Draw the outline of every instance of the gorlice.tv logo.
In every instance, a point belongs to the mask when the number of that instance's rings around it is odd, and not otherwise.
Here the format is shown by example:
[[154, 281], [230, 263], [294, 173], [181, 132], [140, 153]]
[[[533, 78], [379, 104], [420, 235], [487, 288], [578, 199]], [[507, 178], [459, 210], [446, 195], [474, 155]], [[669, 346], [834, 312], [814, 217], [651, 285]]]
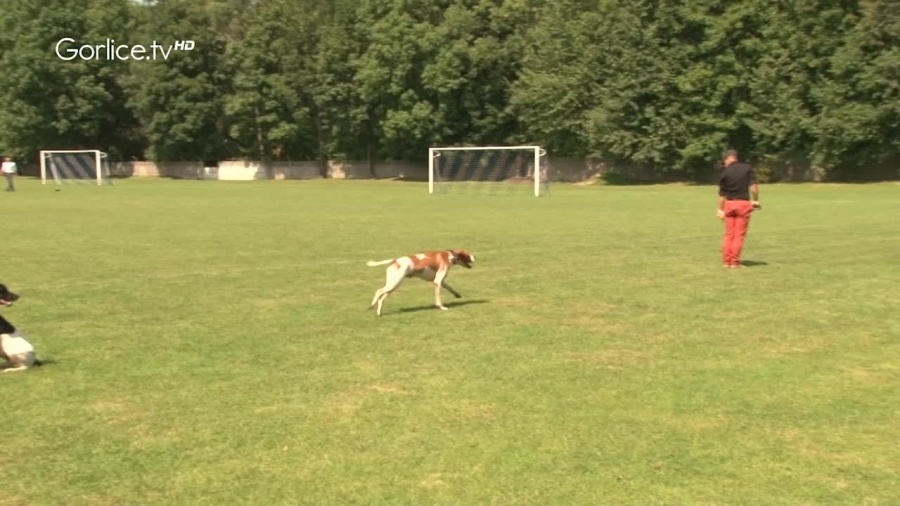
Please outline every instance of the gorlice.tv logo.
[[134, 45], [122, 44], [116, 44], [114, 39], [108, 39], [102, 44], [83, 44], [79, 46], [74, 39], [67, 37], [59, 40], [55, 46], [55, 52], [58, 58], [65, 61], [79, 60], [84, 61], [96, 61], [155, 60], [159, 59], [167, 60], [173, 51], [192, 51], [195, 46], [194, 40], [182, 40], [176, 41], [172, 44], [160, 44], [154, 40], [149, 48], [141, 44]]

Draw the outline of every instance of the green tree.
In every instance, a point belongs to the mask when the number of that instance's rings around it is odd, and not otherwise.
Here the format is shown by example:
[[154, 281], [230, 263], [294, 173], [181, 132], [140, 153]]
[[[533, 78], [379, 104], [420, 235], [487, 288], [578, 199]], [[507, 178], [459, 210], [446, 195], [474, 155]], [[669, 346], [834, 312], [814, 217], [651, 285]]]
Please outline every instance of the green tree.
[[753, 63], [752, 47], [759, 16], [751, 3], [719, 1], [678, 4], [647, 0], [621, 4], [616, 21], [609, 34], [615, 41], [614, 57], [607, 64], [609, 79], [603, 83], [600, 105], [587, 113], [591, 152], [606, 158], [654, 167], [658, 170], [700, 175], [708, 171], [723, 149], [733, 142], [738, 126], [735, 116], [736, 110], [747, 98], [745, 72]]
[[318, 49], [314, 55], [313, 66], [316, 78], [312, 90], [321, 157], [332, 159], [371, 159], [377, 148], [377, 140], [375, 136], [375, 120], [361, 93], [355, 79], [359, 58], [365, 51], [367, 44], [365, 24], [370, 20], [359, 17], [356, 0], [332, 0], [320, 11], [318, 16], [319, 36]]
[[[224, 97], [230, 84], [229, 70], [225, 64], [225, 43], [217, 37], [212, 21], [203, 4], [182, 0], [160, 0], [151, 6], [139, 6], [138, 18], [142, 29], [138, 30], [136, 40], [150, 49], [152, 44], [158, 44], [155, 58], [131, 62], [128, 84], [129, 105], [139, 119], [148, 144], [147, 157], [154, 160], [205, 160], [225, 158], [236, 149], [228, 144], [224, 108]], [[173, 49], [176, 41], [193, 40], [194, 47], [191, 51]]]
[[[35, 2], [0, 0], [0, 102], [0, 150], [33, 158], [38, 148], [101, 148], [120, 158], [143, 154], [157, 160], [197, 160], [240, 156], [258, 159], [423, 159], [429, 145], [539, 143], [556, 156], [598, 156], [614, 164], [635, 164], [679, 175], [704, 176], [726, 146], [736, 147], [753, 160], [777, 162], [810, 160], [844, 177], [864, 175], [864, 167], [888, 164], [900, 156], [900, 4], [887, 0], [798, 0], [794, 2], [715, 0], [668, 2], [661, 0], [303, 0], [83, 0]], [[81, 43], [162, 44], [167, 49], [178, 40], [193, 40], [193, 51], [173, 51], [152, 61], [62, 61], [52, 53], [56, 40], [68, 36]]]
[[230, 60], [234, 67], [233, 91], [227, 99], [225, 110], [230, 118], [230, 134], [237, 142], [242, 156], [268, 161], [274, 158], [304, 159], [316, 156], [311, 141], [314, 137], [314, 129], [310, 121], [310, 113], [303, 96], [303, 85], [308, 76], [304, 61], [310, 45], [307, 28], [302, 21], [304, 7], [296, 3], [279, 0], [263, 0], [254, 6], [246, 20], [249, 25], [243, 40], [231, 46]]
[[754, 151], [761, 160], [776, 162], [791, 162], [808, 163], [814, 146], [823, 105], [816, 95], [816, 90], [825, 84], [829, 78], [832, 56], [841, 44], [842, 35], [852, 27], [854, 3], [840, 0], [799, 0], [795, 2], [776, 4], [762, 3], [757, 10], [766, 16], [758, 20], [760, 35], [755, 44], [757, 53], [752, 66], [746, 69], [749, 82], [750, 99], [741, 105], [737, 112], [739, 121], [752, 138]]
[[[135, 134], [136, 121], [125, 106], [126, 98], [122, 83], [127, 71], [126, 63], [106, 55], [106, 50], [89, 49], [72, 58], [70, 50], [76, 50], [83, 45], [105, 45], [107, 39], [114, 39], [116, 44], [127, 43], [129, 30], [129, 5], [127, 0], [98, 0], [54, 1], [37, 3], [20, 0], [6, 0], [0, 15], [4, 29], [0, 33], [0, 118], [0, 150], [34, 160], [39, 149], [103, 149], [116, 159], [138, 154], [141, 139]], [[62, 58], [56, 54], [57, 43], [65, 38], [73, 39], [59, 45]]]
[[421, 79], [424, 68], [434, 57], [441, 39], [434, 29], [447, 3], [427, 0], [363, 0], [359, 5], [358, 34], [366, 40], [367, 48], [356, 61], [355, 78], [360, 98], [366, 105], [366, 113], [373, 136], [378, 138], [376, 157], [417, 159], [423, 157], [428, 145], [433, 143], [438, 139], [435, 102], [430, 99]]
[[526, 45], [525, 35], [534, 21], [537, 8], [524, 1], [499, 2], [492, 0], [482, 0], [470, 2], [456, 2], [447, 7], [443, 14], [441, 22], [431, 29], [438, 40], [436, 52], [422, 70], [423, 95], [434, 105], [435, 141], [445, 144], [462, 143], [486, 145], [501, 144], [517, 138], [518, 118], [509, 105], [513, 84], [518, 78]]
[[[836, 175], [846, 178], [865, 177], [869, 171], [887, 163], [900, 163], [900, 3], [884, 0], [863, 1], [859, 18], [852, 28], [845, 33], [840, 48], [833, 54], [827, 80], [823, 81], [817, 89], [817, 96], [821, 103], [819, 121], [816, 126], [812, 157], [818, 164], [844, 169]], [[898, 176], [896, 164], [893, 173], [871, 174], [875, 177]]]
[[520, 124], [520, 139], [540, 143], [557, 156], [587, 156], [590, 142], [586, 126], [586, 113], [600, 104], [604, 83], [612, 78], [611, 64], [622, 49], [612, 32], [620, 21], [620, 12], [613, 2], [598, 3], [594, 1], [576, 0], [561, 0], [548, 3], [539, 9], [538, 21], [526, 33], [526, 46], [523, 52], [518, 79], [510, 85], [509, 108]]

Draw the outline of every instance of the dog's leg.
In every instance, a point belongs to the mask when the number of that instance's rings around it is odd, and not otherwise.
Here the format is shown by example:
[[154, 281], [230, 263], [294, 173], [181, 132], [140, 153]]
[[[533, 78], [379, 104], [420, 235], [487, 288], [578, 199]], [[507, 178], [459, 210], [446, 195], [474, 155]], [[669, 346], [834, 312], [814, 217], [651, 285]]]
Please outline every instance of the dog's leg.
[[381, 316], [382, 314], [382, 310], [384, 302], [391, 292], [384, 292], [383, 296], [378, 300], [376, 312], [377, 316]]
[[379, 317], [381, 315], [382, 307], [385, 299], [389, 296], [391, 292], [387, 290], [387, 285], [377, 290], [370, 306], [370, 309], [377, 306], [376, 313]]
[[405, 270], [392, 267], [387, 269], [386, 274], [386, 281], [384, 286], [376, 292], [375, 298], [373, 300], [373, 305], [377, 305], [376, 312], [377, 316], [381, 316], [384, 302], [389, 295], [400, 286], [404, 279], [406, 272]]
[[[382, 308], [385, 301], [389, 296], [393, 293], [397, 286], [394, 286], [392, 289], [383, 291], [382, 295], [380, 297], [377, 302], [377, 308], [376, 312], [377, 316], [382, 316]], [[396, 284], [399, 285], [399, 283]], [[401, 280], [402, 282], [402, 277]]]
[[28, 366], [23, 357], [18, 355], [14, 355], [9, 357], [7, 365], [9, 367], [3, 370], [3, 372], [12, 372], [26, 370]]
[[458, 292], [445, 282], [442, 282], [441, 286], [447, 290], [452, 294], [453, 294], [455, 298], [460, 298], [462, 297]]
[[373, 298], [369, 307], [369, 309], [375, 307], [377, 303], [381, 300], [383, 296], [385, 291], [389, 288], [389, 284], [391, 280], [391, 269], [389, 268], [386, 275], [386, 282], [384, 286], [376, 290]]
[[448, 308], [443, 305], [441, 299], [441, 290], [443, 283], [444, 278], [446, 277], [447, 273], [446, 269], [441, 269], [435, 274], [434, 281], [434, 286], [435, 304], [439, 309], [444, 310], [448, 310]]
[[374, 307], [381, 296], [383, 292], [384, 288], [379, 288], [376, 292], [368, 309], [372, 309]]

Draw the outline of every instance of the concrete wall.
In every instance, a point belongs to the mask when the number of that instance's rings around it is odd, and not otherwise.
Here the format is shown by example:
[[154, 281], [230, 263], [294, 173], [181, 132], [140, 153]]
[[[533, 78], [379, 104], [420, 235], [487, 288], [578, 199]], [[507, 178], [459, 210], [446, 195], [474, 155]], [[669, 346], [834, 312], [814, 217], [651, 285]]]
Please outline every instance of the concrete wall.
[[[365, 161], [332, 161], [325, 164], [318, 161], [274, 162], [270, 164], [267, 171], [263, 163], [254, 161], [220, 161], [218, 167], [206, 167], [200, 162], [114, 162], [109, 165], [113, 177], [164, 177], [180, 179], [249, 180], [260, 179], [295, 180], [328, 178], [333, 179], [399, 179], [419, 181], [428, 181], [428, 169], [425, 163], [398, 161], [369, 162]], [[560, 159], [551, 161], [551, 181], [579, 182], [597, 175], [601, 169], [596, 163], [578, 159]]]
[[324, 164], [318, 161], [274, 162], [269, 165], [268, 170], [262, 162], [252, 161], [220, 161], [217, 167], [206, 167], [200, 162], [115, 162], [110, 164], [111, 174], [115, 177], [165, 177], [179, 179], [250, 180], [260, 179], [295, 180], [328, 178], [337, 179], [365, 179], [380, 178], [422, 180], [427, 180], [427, 166], [419, 163], [398, 161], [392, 162], [345, 161], [341, 162], [334, 161]]
[[[273, 179], [277, 180], [338, 179], [399, 179], [417, 181], [428, 181], [426, 162], [388, 161], [371, 162], [367, 161], [303, 161], [275, 162], [266, 167], [261, 161], [220, 161], [217, 167], [204, 167], [203, 162], [157, 162], [135, 161], [131, 162], [110, 162], [110, 170], [113, 177], [164, 177], [177, 179], [240, 180]], [[591, 159], [549, 157], [549, 181], [573, 183], [594, 181], [601, 178], [611, 182], [628, 183], [632, 182], [659, 183], [689, 180], [686, 176], [675, 172], [661, 173], [652, 168], [627, 165], [612, 165], [599, 160]], [[803, 161], [787, 163], [760, 163], [755, 166], [763, 182], [813, 182], [844, 179], [839, 171], [828, 172]], [[900, 160], [887, 163], [882, 167], [871, 167], [867, 173], [858, 175], [857, 179], [876, 180], [900, 180]], [[717, 180], [718, 172], [712, 165], [708, 173], [691, 179], [709, 183]], [[20, 167], [22, 175], [39, 176], [39, 168], [31, 163]]]
[[[110, 164], [110, 170], [114, 177], [165, 177], [179, 179], [244, 180], [273, 179], [277, 180], [340, 179], [397, 179], [417, 181], [428, 181], [427, 165], [423, 162], [385, 161], [372, 162], [366, 161], [306, 161], [272, 162], [267, 169], [261, 161], [223, 161], [216, 167], [204, 167], [201, 162], [119, 162]], [[599, 160], [575, 158], [549, 158], [549, 178], [551, 182], [579, 183], [604, 178], [626, 181], [663, 182], [683, 180], [678, 173], [662, 175], [653, 169], [634, 166], [612, 166]], [[715, 170], [711, 169], [711, 179], [715, 177]], [[529, 163], [528, 172], [532, 173]]]

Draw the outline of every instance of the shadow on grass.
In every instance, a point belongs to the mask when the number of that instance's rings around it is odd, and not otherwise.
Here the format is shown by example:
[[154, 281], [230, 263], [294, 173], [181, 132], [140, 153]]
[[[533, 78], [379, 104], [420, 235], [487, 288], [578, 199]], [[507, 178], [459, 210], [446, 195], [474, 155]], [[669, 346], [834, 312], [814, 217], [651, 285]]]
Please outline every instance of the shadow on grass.
[[608, 173], [599, 177], [599, 183], [612, 186], [645, 186], [667, 184], [665, 181], [651, 181], [630, 177], [629, 176], [615, 173]]
[[[482, 304], [490, 302], [484, 299], [474, 299], [472, 300], [452, 301], [444, 303], [444, 306], [450, 309], [472, 304]], [[430, 305], [397, 309], [397, 312], [404, 313], [431, 310], [438, 311], [437, 307], [432, 304]]]
[[714, 184], [718, 181], [711, 177], [679, 175], [666, 175], [662, 177], [650, 180], [631, 177], [622, 174], [614, 173], [609, 173], [601, 175], [598, 179], [598, 182], [603, 185], [612, 186], [646, 186], [667, 185], [704, 186]]
[[741, 261], [741, 265], [745, 267], [765, 266], [769, 265], [767, 262], [761, 261], [743, 260], [745, 261]]

